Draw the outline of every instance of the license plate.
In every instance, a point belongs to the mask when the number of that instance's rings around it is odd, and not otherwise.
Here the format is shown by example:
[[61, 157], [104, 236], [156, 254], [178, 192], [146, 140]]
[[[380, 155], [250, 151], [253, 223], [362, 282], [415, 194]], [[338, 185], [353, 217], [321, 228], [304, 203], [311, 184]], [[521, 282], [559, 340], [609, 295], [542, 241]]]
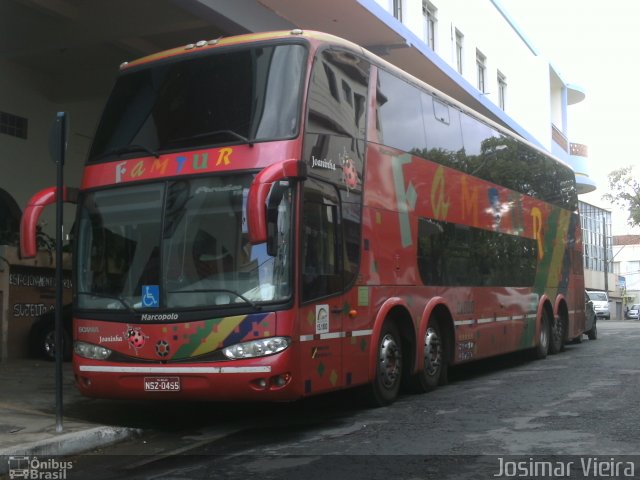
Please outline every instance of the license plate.
[[144, 390], [147, 391], [170, 392], [175, 392], [180, 391], [180, 377], [144, 377]]

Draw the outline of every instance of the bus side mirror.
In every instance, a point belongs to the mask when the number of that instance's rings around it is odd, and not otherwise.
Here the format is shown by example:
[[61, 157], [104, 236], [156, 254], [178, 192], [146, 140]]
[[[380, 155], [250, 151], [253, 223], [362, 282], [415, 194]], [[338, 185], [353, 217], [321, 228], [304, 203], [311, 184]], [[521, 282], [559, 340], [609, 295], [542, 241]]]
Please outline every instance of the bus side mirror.
[[[41, 214], [45, 207], [56, 202], [56, 187], [50, 187], [36, 193], [28, 202], [21, 217], [20, 230], [20, 249], [22, 258], [32, 258], [36, 256], [37, 252], [37, 224]], [[77, 204], [78, 189], [74, 188], [65, 187], [63, 191], [63, 200], [68, 203]]]
[[266, 224], [267, 229], [266, 250], [267, 254], [273, 257], [277, 255], [279, 235], [278, 234], [278, 226], [279, 216], [285, 213], [280, 213], [280, 207], [284, 196], [290, 189], [290, 182], [285, 180], [281, 180], [273, 183], [267, 199], [266, 212], [267, 219]]
[[273, 187], [278, 182], [285, 179], [302, 179], [306, 178], [306, 165], [302, 161], [290, 159], [268, 166], [256, 175], [250, 187], [247, 199], [247, 224], [249, 241], [253, 244], [257, 244], [266, 242], [268, 237], [267, 220], [267, 202]]

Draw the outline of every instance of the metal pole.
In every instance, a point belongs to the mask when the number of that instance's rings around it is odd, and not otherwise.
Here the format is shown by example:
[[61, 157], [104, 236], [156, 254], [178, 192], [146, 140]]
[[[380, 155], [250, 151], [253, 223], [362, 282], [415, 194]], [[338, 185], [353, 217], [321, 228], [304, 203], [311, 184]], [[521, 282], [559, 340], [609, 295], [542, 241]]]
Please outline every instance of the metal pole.
[[604, 289], [608, 296], [608, 269], [607, 246], [607, 237], [606, 218], [604, 215], [602, 219], [603, 221], [603, 242], [604, 252], [603, 256], [604, 262]]
[[57, 129], [59, 133], [59, 152], [55, 159], [57, 168], [56, 195], [56, 276], [55, 309], [55, 373], [56, 395], [56, 432], [63, 433], [63, 336], [62, 313], [63, 307], [62, 303], [63, 283], [63, 223], [64, 181], [63, 176], [66, 147], [66, 112], [58, 112], [56, 117]]

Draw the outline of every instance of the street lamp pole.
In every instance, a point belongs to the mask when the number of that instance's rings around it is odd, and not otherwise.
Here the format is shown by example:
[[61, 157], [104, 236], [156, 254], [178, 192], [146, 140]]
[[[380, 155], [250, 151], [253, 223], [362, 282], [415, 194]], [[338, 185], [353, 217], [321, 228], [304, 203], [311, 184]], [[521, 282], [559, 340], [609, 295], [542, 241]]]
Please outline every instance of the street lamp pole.
[[608, 296], [608, 271], [607, 248], [607, 238], [606, 217], [604, 216], [602, 217], [603, 227], [603, 241], [604, 253], [603, 257], [604, 263], [604, 289]]

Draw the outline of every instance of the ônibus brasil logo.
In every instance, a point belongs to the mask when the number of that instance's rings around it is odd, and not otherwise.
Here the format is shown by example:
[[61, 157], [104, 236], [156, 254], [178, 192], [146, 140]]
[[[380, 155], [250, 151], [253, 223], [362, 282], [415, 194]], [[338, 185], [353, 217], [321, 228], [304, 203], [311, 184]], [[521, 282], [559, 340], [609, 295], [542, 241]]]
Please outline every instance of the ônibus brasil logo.
[[55, 458], [38, 459], [38, 457], [22, 456], [8, 456], [8, 471], [10, 479], [56, 480], [66, 480], [68, 478], [68, 471], [72, 469], [73, 465], [71, 461], [62, 461]]

